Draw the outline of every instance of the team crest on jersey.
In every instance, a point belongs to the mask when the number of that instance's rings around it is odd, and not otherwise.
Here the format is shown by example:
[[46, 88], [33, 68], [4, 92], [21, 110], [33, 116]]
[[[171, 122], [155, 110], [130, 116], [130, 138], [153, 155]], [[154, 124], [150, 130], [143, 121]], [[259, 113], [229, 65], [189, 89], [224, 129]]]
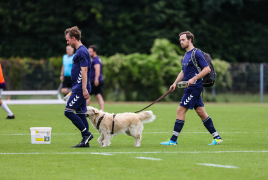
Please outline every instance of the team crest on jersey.
[[182, 63], [183, 68], [184, 66], [188, 66], [191, 61], [191, 58], [188, 62]]
[[184, 105], [186, 105], [190, 102], [193, 97], [191, 93], [190, 96], [187, 98], [186, 99], [184, 102]]
[[75, 96], [74, 98], [69, 104], [69, 106], [73, 106], [75, 103], [79, 98], [76, 94], [76, 98]]

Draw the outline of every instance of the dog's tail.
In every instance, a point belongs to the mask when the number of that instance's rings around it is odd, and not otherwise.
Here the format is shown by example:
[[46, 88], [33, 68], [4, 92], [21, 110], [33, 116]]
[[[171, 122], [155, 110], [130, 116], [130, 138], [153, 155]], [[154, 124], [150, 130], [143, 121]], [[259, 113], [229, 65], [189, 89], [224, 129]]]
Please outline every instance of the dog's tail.
[[139, 114], [141, 122], [144, 123], [148, 123], [154, 121], [154, 120], [156, 116], [152, 114], [154, 113], [151, 111], [143, 111], [145, 112], [140, 112]]

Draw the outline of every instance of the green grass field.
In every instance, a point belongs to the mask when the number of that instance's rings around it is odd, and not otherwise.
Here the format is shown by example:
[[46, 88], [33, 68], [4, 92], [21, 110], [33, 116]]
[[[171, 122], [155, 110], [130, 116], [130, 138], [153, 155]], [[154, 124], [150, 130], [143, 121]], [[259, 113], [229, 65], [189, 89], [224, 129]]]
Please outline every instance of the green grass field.
[[[267, 137], [268, 129], [267, 104], [260, 105], [256, 104], [206, 104], [206, 109], [212, 119], [217, 130], [223, 138], [223, 144], [215, 146], [207, 146], [212, 141], [212, 137], [206, 130], [201, 121], [193, 111], [187, 112], [186, 121], [178, 142], [178, 146], [159, 146], [160, 142], [165, 141], [171, 136], [176, 116], [177, 103], [165, 104], [159, 103], [149, 108], [156, 116], [156, 121], [144, 125], [143, 138], [140, 148], [134, 148], [134, 138], [121, 134], [113, 138], [111, 147], [100, 147], [96, 139], [100, 136], [90, 123], [90, 129], [94, 134], [95, 138], [90, 143], [91, 147], [79, 149], [71, 148], [72, 145], [76, 145], [81, 139], [80, 133], [71, 122], [64, 115], [64, 105], [8, 105], [16, 116], [16, 120], [5, 120], [6, 113], [0, 108], [0, 180], [7, 180], [19, 179], [37, 180], [87, 179], [110, 179], [137, 179], [141, 180], [172, 179], [204, 179], [208, 180], [239, 179], [268, 179], [268, 148]], [[31, 144], [30, 127], [52, 127], [52, 136], [51, 144]], [[138, 103], [122, 104], [106, 104], [105, 109], [109, 113], [133, 112], [146, 106], [147, 104]], [[99, 107], [95, 103], [93, 107]], [[209, 167], [205, 164], [213, 164]]]

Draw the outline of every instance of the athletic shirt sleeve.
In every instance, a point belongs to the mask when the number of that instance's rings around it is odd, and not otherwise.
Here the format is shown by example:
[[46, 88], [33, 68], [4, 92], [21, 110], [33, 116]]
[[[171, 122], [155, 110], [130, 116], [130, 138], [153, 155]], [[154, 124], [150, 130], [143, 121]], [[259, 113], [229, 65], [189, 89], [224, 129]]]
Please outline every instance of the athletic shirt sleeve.
[[94, 63], [94, 65], [99, 64], [101, 64], [99, 58], [97, 58]]
[[91, 65], [93, 68], [96, 63], [95, 58], [93, 58], [91, 64]]
[[195, 56], [198, 63], [202, 70], [203, 70], [204, 67], [208, 66], [208, 64], [203, 54], [200, 50], [198, 50], [195, 52]]
[[80, 67], [88, 67], [88, 63], [86, 54], [84, 52], [80, 54], [80, 61], [79, 64], [80, 62]]

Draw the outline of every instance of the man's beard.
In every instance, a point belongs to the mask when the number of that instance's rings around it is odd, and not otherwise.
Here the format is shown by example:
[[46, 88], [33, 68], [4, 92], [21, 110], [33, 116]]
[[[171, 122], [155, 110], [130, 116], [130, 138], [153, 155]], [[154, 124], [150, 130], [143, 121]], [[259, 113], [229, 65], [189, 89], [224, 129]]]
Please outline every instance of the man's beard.
[[75, 48], [75, 44], [71, 44], [69, 45], [73, 48]]
[[186, 45], [183, 47], [182, 48], [182, 49], [186, 49], [190, 46], [188, 45], [190, 44]]

